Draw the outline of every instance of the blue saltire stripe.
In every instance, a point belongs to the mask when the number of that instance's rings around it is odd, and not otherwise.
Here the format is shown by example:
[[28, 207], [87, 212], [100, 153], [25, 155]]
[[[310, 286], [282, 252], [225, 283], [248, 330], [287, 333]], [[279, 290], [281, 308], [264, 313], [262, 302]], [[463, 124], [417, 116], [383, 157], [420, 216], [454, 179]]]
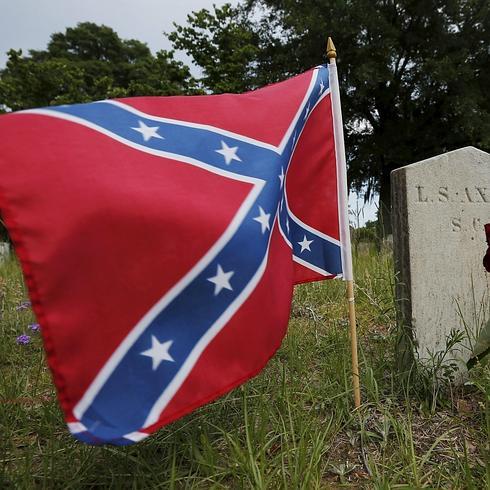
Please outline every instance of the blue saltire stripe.
[[[294, 134], [299, 135], [306, 122], [303, 115], [307, 107], [313, 108], [320, 95], [319, 91], [320, 81], [328, 88], [328, 73], [324, 67], [317, 70], [316, 82], [282, 154], [231, 136], [225, 136], [212, 130], [195, 128], [158, 121], [159, 132], [165, 139], [153, 138], [144, 143], [141, 133], [133, 130], [142, 120], [148, 127], [157, 125], [150, 115], [146, 119], [115, 105], [99, 103], [52, 108], [48, 110], [71, 115], [89, 122], [134, 144], [200, 161], [219, 169], [241, 176], [253, 178], [264, 184], [251, 206], [246, 212], [236, 232], [217, 254], [149, 324], [127, 350], [79, 418], [93, 438], [118, 444], [126, 444], [124, 435], [139, 430], [147, 424], [149, 414], [162, 394], [179, 372], [196, 345], [251, 282], [266, 258], [274, 220], [284, 193], [278, 177], [282, 168], [286, 174], [290, 160]], [[292, 245], [294, 255], [331, 274], [341, 274], [340, 247], [289, 218], [289, 240]], [[156, 337], [159, 342], [172, 341], [170, 352], [174, 362], [162, 361], [156, 370], [152, 370], [152, 359], [141, 354], [152, 347], [152, 337]], [[230, 281], [234, 290], [224, 289], [214, 296], [214, 284], [208, 280], [217, 274], [218, 264], [225, 271], [235, 271]], [[230, 147], [237, 146], [241, 162], [233, 161], [227, 166], [222, 156], [214, 151], [221, 148], [222, 140]], [[261, 224], [254, 220], [259, 214], [259, 206], [270, 215], [270, 230], [262, 234]], [[288, 212], [285, 205], [279, 215], [280, 226], [284, 232]], [[310, 250], [301, 250], [299, 243], [304, 237], [312, 241]], [[81, 433], [75, 436], [86, 439], [88, 435]], [[249, 240], [252, 235], [257, 240]]]

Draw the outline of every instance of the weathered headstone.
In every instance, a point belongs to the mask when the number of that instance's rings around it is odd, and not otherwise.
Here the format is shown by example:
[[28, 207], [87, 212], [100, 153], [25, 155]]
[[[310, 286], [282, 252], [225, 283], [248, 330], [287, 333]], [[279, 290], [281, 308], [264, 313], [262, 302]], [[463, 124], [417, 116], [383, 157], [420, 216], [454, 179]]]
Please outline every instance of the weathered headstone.
[[0, 261], [9, 256], [10, 250], [9, 244], [5, 242], [0, 242]]
[[[417, 349], [419, 360], [430, 363], [431, 355], [445, 350], [447, 337], [453, 329], [474, 335], [483, 322], [490, 314], [490, 275], [485, 272], [482, 266], [482, 258], [486, 248], [484, 230], [484, 224], [490, 222], [490, 154], [470, 146], [397, 169], [391, 173], [392, 193], [392, 211], [395, 265], [397, 276], [397, 298], [399, 309], [399, 320], [403, 334], [399, 345], [398, 360], [401, 367], [408, 368], [413, 360], [413, 346]], [[459, 361], [459, 366], [464, 372], [464, 364], [470, 356], [470, 341], [467, 336], [465, 347], [461, 346], [459, 351], [453, 351], [446, 360], [455, 356]]]

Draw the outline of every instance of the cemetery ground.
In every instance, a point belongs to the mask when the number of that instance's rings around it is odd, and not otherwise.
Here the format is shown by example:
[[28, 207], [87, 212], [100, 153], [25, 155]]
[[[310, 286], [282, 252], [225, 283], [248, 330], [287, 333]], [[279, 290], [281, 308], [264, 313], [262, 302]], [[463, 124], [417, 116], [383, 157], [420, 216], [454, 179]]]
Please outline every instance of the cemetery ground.
[[[288, 333], [281, 348], [261, 374], [238, 389], [161, 430], [137, 445], [126, 447], [90, 447], [77, 442], [69, 435], [62, 418], [49, 372], [46, 366], [39, 332], [27, 326], [36, 322], [29, 308], [18, 307], [28, 298], [18, 266], [13, 258], [0, 263], [0, 488], [239, 488], [268, 489], [361, 488], [490, 488], [489, 440], [490, 434], [490, 369], [480, 365], [471, 371], [469, 381], [459, 388], [449, 387], [446, 371], [435, 360], [430, 368], [413, 372], [408, 380], [397, 375], [394, 366], [396, 331], [393, 268], [391, 252], [371, 249], [355, 253], [356, 297], [359, 331], [363, 406], [357, 411], [353, 410], [350, 371], [350, 352], [343, 281], [329, 281], [296, 287]], [[19, 344], [16, 340], [22, 333], [31, 337], [27, 344]]]

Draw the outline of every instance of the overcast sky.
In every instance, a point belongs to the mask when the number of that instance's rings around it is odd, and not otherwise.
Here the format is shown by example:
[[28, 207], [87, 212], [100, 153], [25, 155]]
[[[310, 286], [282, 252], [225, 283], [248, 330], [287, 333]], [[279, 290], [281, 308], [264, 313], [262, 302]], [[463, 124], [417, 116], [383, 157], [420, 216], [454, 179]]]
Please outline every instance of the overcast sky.
[[[173, 21], [184, 25], [188, 13], [205, 8], [212, 9], [213, 4], [220, 6], [228, 2], [216, 0], [76, 0], [0, 0], [0, 68], [4, 67], [7, 59], [6, 53], [10, 48], [21, 49], [26, 53], [28, 49], [42, 49], [46, 47], [52, 33], [64, 31], [66, 27], [71, 27], [80, 22], [89, 21], [111, 27], [124, 39], [133, 38], [147, 43], [153, 52], [163, 49], [170, 49], [171, 45], [162, 33], [173, 30]], [[234, 5], [238, 4], [237, 0], [229, 0]]]

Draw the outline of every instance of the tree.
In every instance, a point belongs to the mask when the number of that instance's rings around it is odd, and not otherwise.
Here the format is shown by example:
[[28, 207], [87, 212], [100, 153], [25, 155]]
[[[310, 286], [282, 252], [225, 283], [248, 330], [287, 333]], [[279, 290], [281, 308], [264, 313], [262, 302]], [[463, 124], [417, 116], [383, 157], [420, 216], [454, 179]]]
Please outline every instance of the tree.
[[[301, 72], [325, 60], [325, 38], [332, 35], [339, 52], [338, 60], [350, 183], [357, 189], [367, 185], [368, 195], [376, 191], [380, 195], [379, 220], [389, 232], [390, 172], [401, 166], [466, 145], [474, 145], [484, 150], [490, 150], [490, 100], [486, 94], [490, 83], [490, 55], [488, 49], [490, 33], [490, 4], [486, 0], [342, 0], [247, 0], [242, 8], [227, 10], [229, 18], [222, 20], [216, 15], [203, 23], [199, 16], [189, 17], [192, 29], [194, 48], [187, 44], [187, 49], [197, 63], [206, 70], [197, 54], [214, 45], [222, 32], [236, 32], [228, 23], [233, 22], [240, 35], [226, 43], [231, 46], [240, 39], [254, 40], [260, 48], [242, 61], [249, 68], [248, 80], [270, 82]], [[206, 29], [206, 25], [213, 25], [212, 36]], [[191, 32], [181, 28], [181, 37]], [[234, 73], [225, 71], [221, 74], [232, 77]]]
[[186, 66], [174, 60], [172, 52], [160, 51], [154, 57], [146, 45], [136, 40], [122, 40], [111, 28], [86, 22], [78, 24], [76, 28], [67, 28], [65, 32], [53, 34], [46, 50], [30, 50], [28, 56], [23, 56], [21, 51], [10, 50], [6, 68], [0, 72], [0, 106], [12, 110], [19, 110], [34, 107], [98, 100], [108, 98], [141, 95], [172, 95], [193, 92], [195, 88], [195, 82]]
[[175, 49], [182, 50], [192, 57], [197, 65], [202, 68], [203, 74], [200, 81], [204, 89], [216, 93], [228, 92], [237, 93], [256, 88], [257, 84], [257, 77], [254, 64], [259, 55], [259, 45], [260, 39], [253, 30], [252, 24], [243, 13], [241, 9], [233, 8], [227, 3], [221, 8], [214, 7], [213, 13], [204, 8], [187, 16], [187, 26], [181, 26], [174, 24], [176, 30], [167, 35]]
[[[21, 51], [10, 50], [6, 68], [0, 71], [0, 113], [9, 110], [20, 110], [35, 107], [93, 101], [107, 98], [143, 95], [172, 95], [196, 92], [196, 82], [191, 76], [188, 67], [174, 60], [172, 52], [160, 51], [154, 57], [146, 45], [136, 40], [122, 40], [111, 28], [90, 23], [80, 23], [74, 28], [68, 28], [65, 33], [56, 33], [52, 35], [46, 50], [30, 50], [28, 56], [23, 56]], [[0, 218], [0, 241], [9, 238]]]

